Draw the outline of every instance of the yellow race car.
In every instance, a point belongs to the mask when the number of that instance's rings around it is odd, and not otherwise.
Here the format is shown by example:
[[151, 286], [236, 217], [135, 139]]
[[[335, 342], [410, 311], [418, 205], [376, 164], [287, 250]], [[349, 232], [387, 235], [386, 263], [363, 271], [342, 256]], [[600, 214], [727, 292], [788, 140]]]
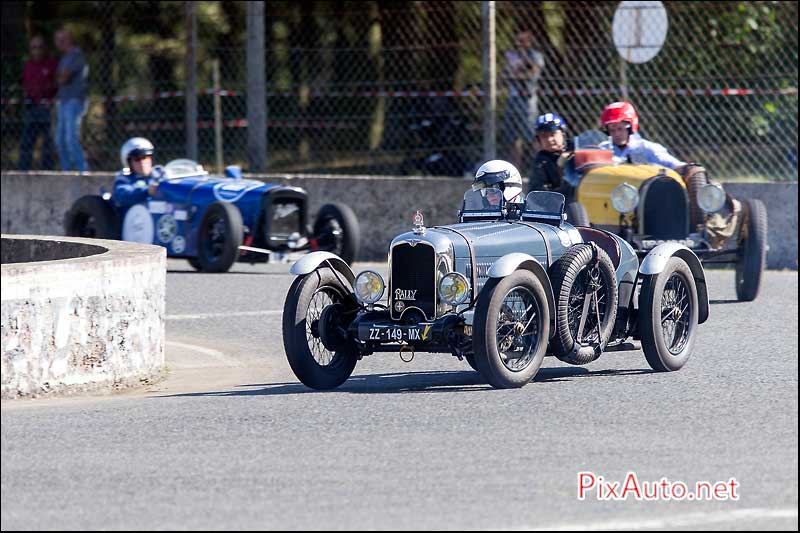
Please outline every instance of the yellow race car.
[[574, 155], [565, 168], [565, 180], [575, 188], [573, 198], [566, 208], [568, 219], [577, 226], [593, 226], [618, 234], [633, 246], [641, 258], [662, 242], [672, 242], [686, 246], [696, 253], [705, 264], [736, 264], [736, 295], [740, 301], [751, 301], [756, 298], [766, 261], [767, 241], [767, 214], [764, 204], [758, 199], [736, 200], [725, 192], [719, 183], [708, 180], [704, 168], [689, 164], [680, 174], [674, 170], [651, 164], [620, 164], [613, 161], [611, 150], [601, 149], [598, 141], [607, 137], [596, 131], [582, 133], [576, 140]]

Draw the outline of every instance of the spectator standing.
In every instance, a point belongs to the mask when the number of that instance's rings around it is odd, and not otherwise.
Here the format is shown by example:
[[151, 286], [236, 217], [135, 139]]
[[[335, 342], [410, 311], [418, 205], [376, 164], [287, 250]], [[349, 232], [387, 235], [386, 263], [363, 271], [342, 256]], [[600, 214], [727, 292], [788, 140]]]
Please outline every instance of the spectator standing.
[[80, 141], [80, 129], [81, 121], [86, 109], [86, 100], [88, 89], [88, 65], [84, 55], [80, 48], [74, 45], [72, 36], [68, 30], [62, 29], [55, 34], [55, 44], [59, 51], [63, 54], [59, 62], [56, 79], [58, 83], [57, 104], [58, 115], [56, 133], [56, 145], [58, 150], [62, 170], [71, 170], [86, 171], [87, 167], [83, 150]]
[[526, 30], [517, 33], [515, 37], [514, 48], [505, 52], [505, 64], [503, 75], [508, 94], [502, 128], [503, 144], [510, 149], [511, 161], [517, 168], [523, 168], [523, 150], [530, 146], [534, 138], [534, 125], [538, 112], [537, 84], [545, 64], [544, 55], [534, 47], [534, 37], [531, 31]]
[[42, 169], [54, 169], [53, 157], [54, 151], [51, 129], [51, 106], [57, 90], [56, 81], [56, 73], [58, 62], [55, 58], [49, 56], [44, 37], [40, 35], [35, 35], [30, 39], [29, 47], [30, 57], [23, 65], [22, 84], [24, 95], [23, 129], [20, 147], [20, 157], [18, 166], [20, 170], [31, 170], [33, 151], [40, 134], [43, 138], [41, 162]]

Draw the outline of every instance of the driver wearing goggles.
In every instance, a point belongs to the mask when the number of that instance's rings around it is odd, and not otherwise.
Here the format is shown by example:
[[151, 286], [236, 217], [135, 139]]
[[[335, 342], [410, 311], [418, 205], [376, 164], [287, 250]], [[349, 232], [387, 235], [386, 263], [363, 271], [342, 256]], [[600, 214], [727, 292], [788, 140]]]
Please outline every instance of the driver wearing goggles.
[[487, 189], [483, 197], [493, 206], [499, 205], [504, 198], [506, 202], [517, 203], [522, 202], [522, 178], [516, 167], [507, 161], [499, 160], [492, 160], [483, 164], [477, 171], [472, 186], [473, 190]]
[[141, 137], [134, 137], [124, 143], [121, 149], [120, 156], [123, 168], [115, 177], [113, 197], [115, 202], [121, 207], [129, 207], [135, 204], [145, 201], [147, 197], [155, 195], [158, 185], [158, 180], [166, 176], [163, 167], [153, 164], [154, 146], [149, 140]]

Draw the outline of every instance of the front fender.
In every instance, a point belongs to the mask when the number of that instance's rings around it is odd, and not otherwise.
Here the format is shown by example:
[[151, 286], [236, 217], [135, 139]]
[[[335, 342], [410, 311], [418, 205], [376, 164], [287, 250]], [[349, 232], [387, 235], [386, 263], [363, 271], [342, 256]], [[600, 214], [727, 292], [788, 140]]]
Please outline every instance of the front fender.
[[304, 256], [294, 263], [290, 269], [291, 275], [305, 275], [311, 273], [325, 263], [327, 263], [334, 269], [345, 277], [352, 286], [355, 279], [355, 275], [351, 268], [343, 259], [332, 253], [324, 251], [315, 251]]
[[639, 268], [640, 275], [655, 275], [662, 272], [671, 257], [681, 257], [689, 266], [697, 286], [699, 312], [698, 323], [704, 323], [709, 317], [709, 306], [708, 291], [703, 267], [698, 257], [686, 246], [676, 243], [662, 243], [649, 252], [643, 260]]
[[509, 275], [519, 269], [524, 269], [533, 273], [544, 287], [547, 297], [550, 316], [550, 331], [552, 336], [556, 329], [556, 315], [554, 297], [551, 283], [545, 267], [535, 258], [528, 254], [518, 252], [514, 252], [503, 256], [492, 264], [488, 271], [489, 278], [502, 278]]

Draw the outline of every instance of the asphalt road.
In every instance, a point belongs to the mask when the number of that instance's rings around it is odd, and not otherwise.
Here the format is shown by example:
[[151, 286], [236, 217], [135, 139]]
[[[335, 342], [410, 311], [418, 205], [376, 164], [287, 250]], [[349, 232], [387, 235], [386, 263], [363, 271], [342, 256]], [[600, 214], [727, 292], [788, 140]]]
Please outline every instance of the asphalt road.
[[[150, 388], [108, 396], [10, 401], [2, 403], [2, 529], [125, 529], [406, 528], [771, 529], [798, 529], [798, 272], [768, 272], [758, 301], [744, 305], [735, 301], [732, 271], [708, 271], [712, 303], [710, 322], [701, 327], [694, 355], [682, 371], [666, 374], [651, 373], [641, 351], [608, 354], [586, 367], [571, 367], [549, 358], [533, 383], [520, 390], [492, 391], [466, 364], [446, 355], [419, 354], [411, 364], [402, 363], [397, 354], [374, 355], [360, 362], [352, 379], [335, 392], [312, 392], [295, 380], [284, 357], [280, 332], [281, 310], [290, 279], [285, 265], [240, 266], [227, 275], [195, 274], [182, 261], [169, 261], [166, 340], [170, 377]], [[683, 481], [693, 490], [697, 481], [736, 481], [737, 501], [599, 501], [596, 490], [578, 500], [578, 472], [590, 471], [610, 482], [622, 482], [633, 471], [640, 482]]]

